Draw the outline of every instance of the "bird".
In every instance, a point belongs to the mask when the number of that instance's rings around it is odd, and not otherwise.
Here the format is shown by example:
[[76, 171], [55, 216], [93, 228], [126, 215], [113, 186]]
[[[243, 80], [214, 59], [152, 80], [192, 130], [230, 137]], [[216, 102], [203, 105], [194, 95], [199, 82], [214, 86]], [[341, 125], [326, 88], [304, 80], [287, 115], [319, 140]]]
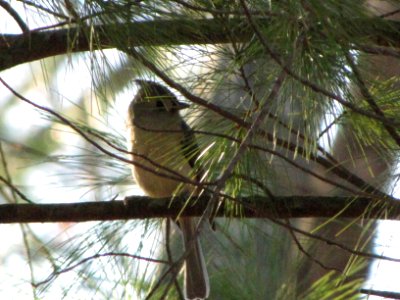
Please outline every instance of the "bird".
[[[136, 182], [146, 195], [153, 198], [167, 198], [179, 195], [189, 195], [197, 192], [195, 186], [179, 179], [186, 178], [191, 179], [200, 177], [194, 170], [194, 166], [198, 149], [193, 131], [180, 114], [181, 110], [190, 107], [187, 103], [182, 102], [166, 87], [153, 81], [145, 80], [135, 80], [139, 87], [138, 91], [129, 105], [128, 114], [128, 142], [131, 153], [132, 165], [132, 173]], [[185, 299], [207, 299], [209, 295], [209, 280], [204, 258], [198, 235], [196, 218], [190, 217], [178, 217], [178, 224], [182, 232], [185, 249], [188, 253], [185, 259], [184, 283]]]

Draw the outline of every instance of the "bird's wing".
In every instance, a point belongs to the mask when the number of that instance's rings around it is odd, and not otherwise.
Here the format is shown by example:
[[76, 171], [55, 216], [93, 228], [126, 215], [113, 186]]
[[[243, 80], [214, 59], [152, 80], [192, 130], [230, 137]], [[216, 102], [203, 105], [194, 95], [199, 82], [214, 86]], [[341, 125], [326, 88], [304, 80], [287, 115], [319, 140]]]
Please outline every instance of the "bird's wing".
[[182, 150], [185, 157], [188, 161], [191, 167], [194, 168], [195, 164], [196, 159], [197, 160], [199, 153], [199, 149], [194, 133], [185, 121], [181, 121], [181, 127], [183, 134], [183, 139], [181, 140]]

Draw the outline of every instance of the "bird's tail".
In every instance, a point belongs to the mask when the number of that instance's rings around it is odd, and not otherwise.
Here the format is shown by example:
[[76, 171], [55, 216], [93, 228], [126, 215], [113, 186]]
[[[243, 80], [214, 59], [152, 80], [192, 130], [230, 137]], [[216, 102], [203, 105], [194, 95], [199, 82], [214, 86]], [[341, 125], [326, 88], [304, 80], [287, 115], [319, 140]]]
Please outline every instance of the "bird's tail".
[[207, 271], [198, 235], [196, 235], [196, 219], [187, 217], [178, 219], [183, 234], [185, 249], [190, 251], [185, 261], [185, 299], [206, 299], [209, 294], [209, 280]]

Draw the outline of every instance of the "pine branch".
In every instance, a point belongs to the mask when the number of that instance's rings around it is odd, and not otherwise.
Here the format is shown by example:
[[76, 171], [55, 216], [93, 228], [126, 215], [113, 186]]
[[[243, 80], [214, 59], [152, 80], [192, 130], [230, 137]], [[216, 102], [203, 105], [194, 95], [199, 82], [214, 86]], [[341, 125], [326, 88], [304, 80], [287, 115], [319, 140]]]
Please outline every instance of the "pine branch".
[[[180, 20], [157, 20], [127, 24], [98, 25], [86, 28], [82, 27], [64, 29], [44, 30], [39, 29], [22, 34], [2, 34], [0, 40], [0, 71], [13, 67], [20, 64], [57, 55], [78, 52], [123, 47], [145, 46], [207, 44], [231, 43], [233, 36], [239, 42], [249, 41], [254, 33], [242, 18], [231, 18], [223, 21], [215, 19]], [[357, 36], [357, 38], [364, 38], [364, 45], [369, 48], [374, 45], [400, 47], [400, 22], [386, 20], [387, 26], [383, 28], [376, 26], [375, 18], [368, 20], [360, 20], [359, 28], [364, 28], [363, 33], [355, 32], [349, 32], [349, 36]], [[123, 40], [125, 44], [116, 45], [114, 40], [110, 39], [110, 35], [115, 32], [126, 33], [129, 38]], [[255, 22], [259, 23], [268, 24], [269, 18], [254, 17]], [[350, 45], [349, 48], [363, 49], [362, 45]]]
[[[219, 20], [213, 20], [159, 20], [126, 24], [99, 25], [88, 28], [82, 27], [63, 29], [40, 31], [32, 31], [29, 35], [17, 34], [2, 34], [0, 40], [0, 71], [13, 67], [19, 64], [62, 54], [94, 50], [115, 48], [123, 46], [126, 47], [171, 45], [176, 44], [180, 45], [191, 44], [215, 44], [228, 42], [228, 33], [226, 28], [230, 28], [239, 41], [243, 41], [251, 38], [251, 34], [249, 30], [244, 30], [238, 25], [241, 20], [235, 19], [226, 22], [225, 26], [221, 26]], [[126, 33], [130, 36], [125, 45], [116, 45], [114, 41], [109, 37], [115, 32]], [[93, 39], [89, 37], [92, 32], [96, 33]], [[95, 45], [92, 44], [93, 40], [97, 41]]]
[[[96, 202], [66, 203], [56, 204], [6, 204], [0, 205], [0, 223], [29, 223], [104, 221], [136, 219], [159, 218], [183, 216], [201, 216], [206, 208], [209, 198], [205, 197], [197, 199], [191, 199], [189, 203], [185, 204], [186, 199], [155, 199], [139, 196], [130, 196], [123, 200]], [[393, 200], [385, 200], [384, 205], [375, 199], [366, 197], [337, 197], [303, 196], [276, 197], [272, 200], [261, 196], [236, 200], [242, 205], [241, 209], [232, 209], [232, 202], [225, 201], [218, 213], [219, 217], [226, 216], [240, 218], [274, 218], [333, 217], [347, 218], [384, 219], [398, 219], [400, 215], [400, 202]], [[183, 213], [181, 207], [185, 207]]]

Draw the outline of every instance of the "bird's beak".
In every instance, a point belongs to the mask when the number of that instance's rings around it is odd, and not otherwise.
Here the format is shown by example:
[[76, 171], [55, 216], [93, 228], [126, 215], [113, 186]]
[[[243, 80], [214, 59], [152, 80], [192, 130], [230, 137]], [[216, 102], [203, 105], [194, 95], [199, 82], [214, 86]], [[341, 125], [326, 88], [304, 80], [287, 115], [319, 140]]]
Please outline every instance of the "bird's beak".
[[173, 107], [178, 110], [189, 108], [191, 106], [187, 103], [181, 102], [180, 101], [176, 101], [175, 104], [177, 105]]
[[164, 104], [167, 111], [181, 110], [190, 107], [188, 103], [177, 101], [176, 96], [165, 87], [160, 85], [159, 84], [152, 81], [140, 79], [135, 79], [134, 81], [138, 86], [146, 91], [146, 95], [148, 92], [151, 96], [153, 92], [155, 94], [152, 96], [157, 96], [161, 100], [169, 98], [168, 99]]
[[152, 82], [147, 80], [139, 79], [135, 79], [134, 82], [140, 87], [144, 88], [149, 86]]

